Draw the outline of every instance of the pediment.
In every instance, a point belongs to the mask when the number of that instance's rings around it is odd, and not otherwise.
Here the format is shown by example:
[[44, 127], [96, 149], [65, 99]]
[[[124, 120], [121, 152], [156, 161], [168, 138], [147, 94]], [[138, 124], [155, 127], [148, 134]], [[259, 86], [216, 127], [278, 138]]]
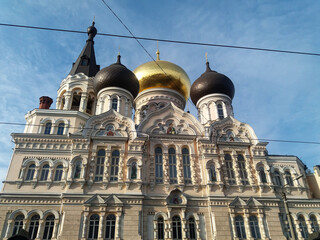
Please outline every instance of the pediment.
[[239, 197], [237, 197], [228, 205], [231, 207], [245, 207], [247, 205], [245, 201]]
[[94, 195], [85, 202], [84, 204], [93, 205], [97, 205], [104, 204], [105, 202], [103, 198], [97, 194]]
[[115, 205], [120, 206], [118, 205], [123, 205], [123, 202], [115, 195], [113, 194], [109, 196], [104, 202], [105, 203], [108, 205]]
[[231, 116], [228, 116], [228, 117], [221, 120], [215, 122], [211, 124], [210, 129], [210, 133], [209, 133], [212, 140], [212, 141], [227, 142], [239, 142], [252, 143], [255, 145], [259, 143], [258, 139], [252, 127], [251, 126], [236, 119]]
[[137, 138], [136, 137], [135, 125], [132, 119], [124, 116], [117, 112], [113, 109], [111, 109], [104, 113], [97, 115], [92, 116], [86, 123], [83, 129], [82, 135], [86, 137], [94, 136], [111, 138], [114, 137], [128, 137], [131, 139]]
[[182, 135], [196, 135], [203, 136], [205, 132], [204, 127], [200, 123], [192, 114], [185, 112], [176, 106], [172, 102], [164, 107], [153, 112], [146, 116], [146, 117], [140, 124], [137, 131], [149, 134], [153, 134]]
[[263, 207], [263, 204], [262, 204], [257, 200], [253, 197], [250, 197], [247, 201], [247, 206], [252, 207]]

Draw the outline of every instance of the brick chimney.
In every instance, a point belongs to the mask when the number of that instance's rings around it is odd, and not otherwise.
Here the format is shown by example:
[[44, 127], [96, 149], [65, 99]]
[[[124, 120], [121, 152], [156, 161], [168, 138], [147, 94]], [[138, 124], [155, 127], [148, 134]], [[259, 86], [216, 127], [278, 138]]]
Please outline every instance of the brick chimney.
[[53, 101], [50, 97], [46, 96], [42, 96], [41, 98], [40, 96], [40, 102], [39, 109], [49, 109], [51, 105], [53, 102]]

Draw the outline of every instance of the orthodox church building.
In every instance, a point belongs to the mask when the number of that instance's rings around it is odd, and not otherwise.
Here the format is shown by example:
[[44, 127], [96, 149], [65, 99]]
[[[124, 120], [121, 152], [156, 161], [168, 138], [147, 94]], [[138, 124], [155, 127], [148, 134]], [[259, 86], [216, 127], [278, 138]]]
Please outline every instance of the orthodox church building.
[[[0, 229], [1, 239], [8, 239], [23, 229], [29, 232], [31, 239], [61, 239], [65, 240], [86, 239], [147, 240], [162, 239], [191, 240], [218, 239], [286, 239], [290, 237], [307, 240], [309, 234], [320, 229], [319, 166], [315, 175], [306, 172], [306, 167], [297, 156], [269, 155], [266, 147], [268, 143], [259, 141], [252, 127], [234, 118], [232, 102], [235, 92], [234, 85], [228, 77], [211, 69], [207, 60], [205, 70], [192, 85], [186, 72], [174, 63], [162, 60], [158, 51], [157, 60], [142, 64], [132, 71], [122, 64], [119, 54], [115, 63], [100, 70], [95, 58], [94, 39], [97, 31], [93, 24], [88, 29], [88, 40], [68, 75], [61, 83], [57, 93], [56, 108], [50, 109], [52, 98], [40, 97], [40, 106], [25, 115], [26, 123], [24, 133], [12, 133], [15, 145], [11, 162], [0, 198]], [[190, 96], [198, 111], [198, 118], [183, 110]]]

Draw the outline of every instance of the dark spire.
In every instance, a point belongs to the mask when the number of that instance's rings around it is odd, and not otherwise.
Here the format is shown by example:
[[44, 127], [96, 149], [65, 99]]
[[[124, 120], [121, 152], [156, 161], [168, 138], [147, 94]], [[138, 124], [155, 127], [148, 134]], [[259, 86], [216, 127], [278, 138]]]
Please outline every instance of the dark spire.
[[88, 38], [88, 39], [83, 49], [75, 63], [74, 62], [70, 72], [69, 75], [73, 75], [79, 73], [83, 73], [89, 77], [95, 76], [96, 74], [100, 69], [100, 65], [97, 65], [96, 62], [94, 48], [94, 42], [93, 40], [96, 34], [97, 34], [97, 30], [94, 26], [95, 22], [93, 21], [91, 26], [87, 28]]

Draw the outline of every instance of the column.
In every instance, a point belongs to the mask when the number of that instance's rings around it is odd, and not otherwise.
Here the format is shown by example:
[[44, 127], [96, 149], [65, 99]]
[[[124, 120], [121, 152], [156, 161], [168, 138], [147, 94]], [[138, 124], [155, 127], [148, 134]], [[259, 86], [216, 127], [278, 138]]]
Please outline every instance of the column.
[[61, 180], [62, 178], [62, 180], [66, 180], [67, 175], [68, 167], [63, 167], [63, 172]]
[[23, 227], [21, 227], [25, 230], [27, 230], [27, 226], [29, 225], [29, 220], [28, 219], [24, 219], [23, 222]]
[[116, 219], [115, 234], [115, 238], [116, 240], [120, 240], [120, 231], [121, 225], [120, 227], [121, 221], [120, 223], [121, 219], [121, 212], [118, 211], [116, 215]]
[[168, 156], [167, 154], [163, 154], [163, 180], [164, 184], [168, 184], [169, 182], [169, 171]]
[[61, 109], [61, 101], [62, 97], [60, 96], [61, 97], [57, 97], [56, 102], [56, 109]]
[[13, 221], [11, 218], [9, 221], [8, 219], [7, 228], [5, 234], [5, 238], [8, 238], [10, 234], [12, 227]]
[[182, 239], [187, 239], [187, 227], [185, 215], [185, 209], [182, 209], [182, 220], [181, 218], [182, 222], [181, 220], [182, 226], [181, 226], [182, 228]]
[[[293, 221], [295, 222], [295, 228], [297, 233], [298, 239], [303, 239], [302, 236], [300, 229], [299, 222], [297, 219]], [[295, 237], [293, 236], [292, 236], [293, 238]]]
[[[181, 154], [176, 154], [177, 166], [177, 180], [178, 184], [184, 184], [184, 181], [183, 168], [182, 158]], [[191, 166], [190, 167], [191, 169]]]
[[44, 223], [46, 222], [42, 219], [40, 219], [39, 222], [39, 226], [38, 231], [36, 237], [36, 239], [41, 239], [42, 235], [43, 237], [44, 226], [45, 228]]
[[52, 239], [58, 238], [57, 237], [58, 227], [59, 223], [59, 219], [55, 219], [54, 222], [54, 226], [52, 235]]
[[38, 180], [38, 178], [40, 171], [40, 167], [38, 166], [35, 167], [35, 171], [34, 178], [32, 179]]
[[75, 167], [75, 165], [76, 164], [72, 163], [70, 164], [70, 168], [71, 167], [69, 172], [68, 170], [67, 176], [67, 180], [71, 180], [72, 178]]
[[258, 220], [260, 228], [262, 239], [264, 239], [268, 236], [266, 236], [265, 227], [263, 219], [263, 213], [260, 213], [259, 211], [258, 216]]
[[206, 120], [212, 120], [211, 115], [210, 109], [208, 103], [206, 106], [208, 114], [206, 115], [208, 115], [208, 119]]
[[306, 222], [308, 231], [309, 234], [313, 233], [311, 223], [313, 222], [311, 220], [307, 220], [306, 218]]
[[25, 179], [24, 178], [26, 172], [26, 168], [24, 165], [21, 169], [21, 173], [19, 178], [21, 179]]
[[130, 117], [128, 113], [128, 109], [129, 105], [128, 107], [129, 103], [129, 101], [127, 98], [125, 101], [125, 110], [124, 115], [128, 117]]
[[222, 101], [221, 104], [222, 102], [222, 106], [224, 114], [224, 118], [225, 118], [229, 115], [227, 110], [225, 102]]
[[72, 101], [71, 100], [72, 93], [69, 91], [68, 90], [65, 94], [65, 104], [63, 110], [70, 110]]
[[247, 211], [249, 210], [245, 210], [246, 212], [244, 215], [244, 222], [246, 234], [247, 239], [251, 237], [251, 234], [249, 226], [249, 213]]
[[118, 99], [117, 112], [119, 112], [120, 114], [122, 100], [122, 97], [119, 96], [117, 97]]
[[232, 155], [232, 160], [233, 166], [235, 177], [236, 183], [237, 185], [241, 185], [242, 187], [241, 179], [240, 181], [239, 167], [236, 160], [237, 159], [237, 155], [235, 154], [236, 155]]
[[84, 214], [82, 226], [82, 230], [81, 237], [82, 239], [86, 239], [87, 228], [88, 216], [88, 214], [90, 213], [86, 212]]
[[103, 233], [103, 229], [105, 224], [105, 213], [101, 213], [99, 223], [98, 239], [104, 239]]
[[80, 112], [86, 112], [88, 99], [88, 93], [86, 92], [82, 92], [81, 95], [81, 97], [79, 109]]
[[236, 232], [235, 220], [234, 222], [235, 216], [235, 214], [233, 213], [230, 214], [231, 222], [233, 231], [232, 235], [233, 233], [233, 238], [236, 239], [237, 235], [236, 234], [237, 230]]

